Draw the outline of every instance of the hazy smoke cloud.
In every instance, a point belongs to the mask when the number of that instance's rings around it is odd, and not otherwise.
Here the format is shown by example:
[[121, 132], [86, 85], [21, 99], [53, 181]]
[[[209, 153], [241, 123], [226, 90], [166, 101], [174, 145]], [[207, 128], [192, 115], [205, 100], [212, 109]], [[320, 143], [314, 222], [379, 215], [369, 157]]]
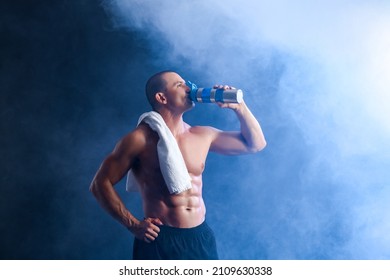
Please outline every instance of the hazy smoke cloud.
[[[390, 166], [390, 107], [390, 4], [386, 1], [293, 1], [202, 1], [143, 1], [119, 0], [104, 2], [105, 7], [112, 13], [114, 24], [118, 27], [136, 30], [145, 36], [155, 52], [155, 65], [172, 66], [185, 72], [185, 77], [202, 86], [218, 83], [227, 83], [243, 88], [245, 100], [262, 123], [269, 145], [261, 154], [234, 158], [210, 155], [205, 176], [205, 192], [209, 218], [214, 222], [222, 258], [266, 258], [277, 259], [290, 258], [306, 259], [315, 258], [390, 258], [390, 244], [388, 234], [390, 227], [389, 216], [390, 180], [388, 174]], [[190, 124], [208, 123], [226, 129], [237, 129], [235, 116], [210, 106], [196, 106], [188, 116]]]

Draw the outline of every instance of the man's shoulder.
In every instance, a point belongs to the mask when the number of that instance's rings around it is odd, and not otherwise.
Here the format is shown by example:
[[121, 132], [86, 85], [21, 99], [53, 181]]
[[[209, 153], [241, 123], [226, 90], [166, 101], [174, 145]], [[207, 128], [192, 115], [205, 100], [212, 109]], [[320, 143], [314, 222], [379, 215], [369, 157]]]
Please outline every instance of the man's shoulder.
[[144, 145], [149, 137], [151, 133], [151, 129], [145, 124], [141, 124], [125, 135], [120, 141], [123, 144], [127, 146], [128, 145]]
[[154, 132], [149, 126], [149, 125], [143, 122], [141, 122], [141, 123], [126, 135], [125, 134], [124, 138], [146, 138], [152, 136], [150, 135], [155, 133]]
[[211, 126], [204, 126], [198, 125], [200, 126], [193, 126], [189, 129], [191, 133], [198, 134], [210, 134], [214, 133], [218, 131], [219, 130]]
[[204, 131], [217, 130], [217, 129], [211, 126], [208, 126], [198, 125], [196, 126], [191, 126], [190, 129], [194, 131], [200, 131], [200, 132]]

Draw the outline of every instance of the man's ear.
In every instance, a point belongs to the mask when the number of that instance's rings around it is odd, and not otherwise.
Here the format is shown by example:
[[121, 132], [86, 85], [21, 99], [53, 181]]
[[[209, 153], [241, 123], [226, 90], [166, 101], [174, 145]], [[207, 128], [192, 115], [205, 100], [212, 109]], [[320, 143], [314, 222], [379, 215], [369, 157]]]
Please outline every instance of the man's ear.
[[158, 103], [162, 104], [166, 104], [167, 102], [167, 100], [165, 94], [162, 92], [158, 92], [155, 94], [155, 98]]

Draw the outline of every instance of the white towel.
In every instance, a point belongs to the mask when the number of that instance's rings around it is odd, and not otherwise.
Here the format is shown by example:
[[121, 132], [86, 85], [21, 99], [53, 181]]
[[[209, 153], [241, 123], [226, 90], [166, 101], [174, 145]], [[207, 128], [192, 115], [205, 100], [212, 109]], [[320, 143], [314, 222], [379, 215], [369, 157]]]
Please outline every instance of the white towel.
[[[182, 155], [176, 140], [160, 114], [154, 111], [150, 111], [141, 115], [138, 121], [138, 126], [143, 121], [149, 125], [151, 129], [158, 133], [159, 137], [159, 140], [157, 144], [157, 149], [160, 167], [161, 171], [170, 194], [177, 194], [189, 189], [192, 187], [191, 178], [189, 174]], [[138, 182], [133, 173], [132, 170], [129, 170], [126, 183], [126, 191], [134, 191], [138, 190], [139, 186]]]

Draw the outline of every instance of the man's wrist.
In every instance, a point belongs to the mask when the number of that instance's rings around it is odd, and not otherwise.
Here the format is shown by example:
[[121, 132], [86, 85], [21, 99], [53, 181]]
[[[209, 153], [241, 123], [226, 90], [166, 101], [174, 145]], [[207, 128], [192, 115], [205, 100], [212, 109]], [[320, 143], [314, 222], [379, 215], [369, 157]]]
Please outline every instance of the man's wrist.
[[236, 107], [232, 108], [234, 112], [238, 115], [244, 115], [245, 110], [247, 110], [247, 107], [244, 101], [240, 102], [242, 103], [236, 104], [239, 106], [234, 106]]
[[130, 218], [125, 219], [124, 223], [123, 223], [126, 228], [131, 232], [133, 233], [133, 232], [139, 225], [140, 223], [141, 222], [133, 217], [128, 217]]

